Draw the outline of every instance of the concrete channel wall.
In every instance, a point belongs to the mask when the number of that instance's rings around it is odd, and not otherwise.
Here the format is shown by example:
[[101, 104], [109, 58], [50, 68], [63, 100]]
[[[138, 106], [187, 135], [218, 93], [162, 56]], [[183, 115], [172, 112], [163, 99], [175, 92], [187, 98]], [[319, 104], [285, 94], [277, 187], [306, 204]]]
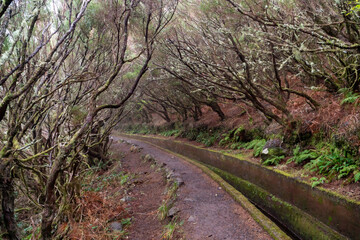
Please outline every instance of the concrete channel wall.
[[148, 142], [208, 165], [211, 169], [222, 177], [241, 192], [259, 207], [274, 217], [300, 238], [303, 239], [360, 239], [360, 202], [349, 200], [344, 197], [321, 188], [312, 188], [309, 184], [295, 178], [283, 172], [274, 170], [235, 156], [219, 152], [198, 147], [177, 141], [166, 139], [137, 135], [125, 135], [128, 137], [139, 140]]

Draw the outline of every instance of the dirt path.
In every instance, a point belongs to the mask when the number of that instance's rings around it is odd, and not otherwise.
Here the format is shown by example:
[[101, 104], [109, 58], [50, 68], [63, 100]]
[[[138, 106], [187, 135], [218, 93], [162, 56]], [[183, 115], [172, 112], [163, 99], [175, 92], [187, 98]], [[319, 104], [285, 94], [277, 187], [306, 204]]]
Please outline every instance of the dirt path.
[[122, 166], [122, 170], [129, 173], [133, 176], [131, 183], [134, 187], [129, 188], [127, 195], [123, 201], [125, 200], [128, 209], [128, 213], [133, 217], [132, 223], [128, 230], [129, 234], [126, 238], [133, 240], [143, 240], [147, 239], [152, 240], [160, 240], [163, 232], [163, 225], [159, 220], [157, 214], [157, 208], [161, 205], [166, 187], [166, 183], [163, 176], [158, 172], [151, 168], [151, 164], [148, 162], [141, 161], [141, 153], [130, 151], [130, 145], [116, 141], [113, 145], [111, 150], [123, 154]]
[[[142, 154], [151, 154], [156, 160], [165, 164], [168, 168], [172, 169], [176, 176], [180, 177], [184, 183], [178, 190], [178, 195], [175, 207], [180, 209], [178, 215], [184, 222], [182, 228], [185, 238], [189, 240], [201, 240], [210, 239], [214, 240], [263, 239], [272, 239], [239, 204], [234, 201], [219, 185], [206, 175], [199, 169], [180, 158], [170, 154], [149, 144], [134, 140], [122, 137], [120, 138], [143, 148]], [[147, 221], [152, 219], [161, 201], [159, 186], [158, 177], [152, 174], [144, 175], [144, 179], [147, 183], [142, 185], [143, 190], [138, 188], [134, 194], [138, 197], [142, 196], [141, 192], [151, 190], [146, 197], [147, 202], [141, 202], [144, 200], [137, 200], [143, 207], [145, 212], [140, 214], [149, 214], [149, 219], [135, 221], [129, 239], [161, 239], [151, 235], [151, 232], [159, 232], [153, 230], [158, 228], [156, 224], [152, 226]], [[124, 161], [130, 172], [140, 172], [144, 171], [141, 164], [145, 164], [133, 157], [125, 157]], [[140, 238], [132, 231], [145, 231], [149, 231], [148, 238]], [[123, 143], [118, 143], [120, 152], [130, 147]], [[117, 137], [113, 137], [115, 141], [121, 139]], [[131, 156], [128, 152], [124, 154]]]

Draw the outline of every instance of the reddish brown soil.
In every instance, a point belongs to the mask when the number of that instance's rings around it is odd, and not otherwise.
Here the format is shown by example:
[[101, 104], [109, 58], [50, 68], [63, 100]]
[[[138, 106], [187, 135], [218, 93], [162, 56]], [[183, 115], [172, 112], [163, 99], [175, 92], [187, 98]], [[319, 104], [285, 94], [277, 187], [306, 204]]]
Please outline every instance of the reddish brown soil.
[[[248, 239], [272, 239], [240, 205], [233, 200], [219, 185], [206, 175], [199, 169], [182, 159], [150, 145], [136, 140], [126, 139], [126, 141], [137, 145], [143, 148], [142, 154], [151, 154], [159, 162], [163, 163], [183, 180], [184, 184], [179, 188], [175, 206], [180, 209], [178, 216], [184, 222], [181, 228], [186, 239], [197, 240], [211, 239], [216, 240], [225, 239], [229, 240]], [[142, 166], [136, 164], [136, 160], [131, 164], [133, 172]], [[133, 231], [142, 231], [134, 225]], [[144, 223], [150, 225], [149, 229], [152, 229], [151, 223]], [[149, 227], [143, 224], [143, 228]], [[142, 239], [152, 239], [147, 237]], [[155, 204], [160, 202], [154, 201]], [[124, 161], [128, 161], [126, 157]]]
[[[232, 129], [241, 125], [247, 127], [251, 127], [263, 125], [266, 118], [253, 109], [245, 105], [231, 102], [218, 103], [227, 118], [225, 120], [221, 121], [218, 115], [208, 107], [204, 106], [201, 108], [202, 116], [199, 121], [195, 122], [190, 118], [182, 124], [187, 124], [190, 126], [201, 126], [216, 127], [221, 126]], [[152, 114], [152, 125], [159, 126], [167, 124], [165, 120], [160, 117], [156, 114]], [[177, 115], [171, 116], [172, 121], [177, 122]], [[248, 120], [252, 119], [252, 121]]]
[[[346, 138], [355, 146], [360, 148], [360, 140], [356, 134], [360, 127], [360, 110], [357, 106], [358, 102], [351, 104], [340, 104], [345, 96], [342, 94], [336, 94], [326, 91], [326, 87], [321, 85], [314, 90], [309, 87], [304, 87], [304, 83], [298, 78], [289, 74], [287, 77], [290, 84], [290, 88], [307, 94], [321, 105], [315, 110], [307, 103], [306, 99], [298, 95], [292, 94], [286, 103], [286, 107], [294, 119], [302, 122], [304, 128], [308, 129], [314, 134], [322, 133], [327, 136], [336, 134]], [[252, 128], [256, 127], [263, 128], [267, 128], [270, 122], [263, 115], [253, 108], [240, 102], [236, 102], [223, 100], [219, 100], [219, 105], [226, 117], [222, 122], [218, 115], [207, 106], [201, 108], [202, 114], [199, 120], [195, 121], [191, 118], [182, 123], [191, 127], [201, 126], [216, 127], [220, 126], [231, 129], [241, 126], [248, 128]], [[157, 126], [166, 125], [166, 121], [153, 112], [152, 117], [151, 125]], [[282, 118], [283, 116], [281, 112], [268, 104], [263, 103], [265, 107]], [[179, 121], [179, 116], [175, 114], [170, 114], [172, 123]], [[276, 134], [281, 133], [281, 131], [274, 133]], [[135, 123], [131, 121], [130, 125]]]
[[124, 157], [122, 160], [122, 166], [123, 170], [132, 174], [135, 176], [131, 182], [136, 187], [132, 187], [127, 193], [131, 200], [127, 201], [127, 206], [129, 214], [132, 216], [132, 223], [128, 231], [129, 232], [128, 239], [137, 240], [143, 240], [147, 239], [152, 240], [158, 240], [162, 238], [163, 229], [163, 225], [159, 220], [157, 214], [157, 210], [161, 204], [164, 197], [164, 193], [166, 188], [166, 183], [162, 175], [158, 172], [151, 168], [151, 164], [141, 160], [141, 153], [136, 153], [130, 152], [130, 145], [116, 142], [113, 146], [112, 150], [124, 153]]

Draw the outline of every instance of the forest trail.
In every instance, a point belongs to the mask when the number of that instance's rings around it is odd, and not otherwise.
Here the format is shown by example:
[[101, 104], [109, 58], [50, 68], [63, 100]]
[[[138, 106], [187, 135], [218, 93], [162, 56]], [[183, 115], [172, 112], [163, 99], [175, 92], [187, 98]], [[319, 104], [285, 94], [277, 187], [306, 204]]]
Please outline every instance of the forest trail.
[[128, 144], [117, 141], [111, 146], [111, 151], [113, 151], [115, 156], [122, 156], [123, 158], [121, 165], [122, 170], [132, 175], [134, 187], [129, 188], [124, 198], [128, 212], [132, 218], [131, 224], [128, 233], [127, 239], [162, 239], [163, 228], [162, 223], [159, 221], [157, 211], [162, 202], [163, 196], [166, 189], [166, 182], [161, 173], [152, 168], [150, 163], [142, 161], [141, 157], [141, 153], [131, 151], [129, 144]]
[[[177, 191], [177, 197], [174, 206], [180, 211], [176, 214], [183, 223], [181, 230], [184, 239], [199, 240], [210, 239], [217, 240], [260, 239], [272, 239], [269, 235], [249, 214], [249, 213], [236, 202], [213, 180], [196, 167], [182, 159], [158, 148], [143, 142], [123, 137], [119, 137], [113, 136], [114, 144], [113, 148], [124, 153], [123, 166], [130, 172], [137, 174], [146, 172], [145, 179], [134, 194], [138, 199], [133, 201], [137, 206], [132, 226], [129, 230], [129, 239], [159, 239], [160, 226], [156, 217], [156, 210], [161, 203], [161, 193], [165, 187], [163, 178], [154, 176], [156, 173], [154, 169], [149, 168], [149, 163], [144, 163], [141, 159], [141, 155], [150, 154], [160, 163], [162, 163], [174, 172], [174, 176], [181, 179], [183, 183]], [[131, 152], [129, 145], [120, 140], [124, 140], [128, 143], [133, 144], [142, 149], [140, 153]]]

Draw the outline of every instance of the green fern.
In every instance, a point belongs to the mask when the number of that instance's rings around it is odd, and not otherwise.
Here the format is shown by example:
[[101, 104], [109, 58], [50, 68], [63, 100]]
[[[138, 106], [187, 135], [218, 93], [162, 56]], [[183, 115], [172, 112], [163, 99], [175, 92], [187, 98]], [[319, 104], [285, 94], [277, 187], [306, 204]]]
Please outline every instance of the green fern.
[[278, 165], [281, 161], [281, 160], [285, 158], [285, 156], [274, 156], [276, 157], [271, 157], [273, 158], [268, 159], [262, 163], [263, 165], [267, 166], [274, 165]]
[[360, 96], [360, 95], [356, 94], [357, 95], [353, 95], [345, 98], [341, 101], [342, 106], [344, 104], [348, 104], [355, 103]]
[[238, 142], [240, 140], [240, 136], [238, 134], [242, 132], [243, 130], [244, 132], [244, 128], [242, 126], [238, 128], [237, 128], [234, 133], [233, 136], [234, 134], [234, 141]]
[[222, 146], [226, 146], [229, 142], [231, 140], [230, 136], [226, 135], [228, 134], [223, 134], [223, 136], [224, 138], [220, 140], [219, 145]]
[[358, 182], [360, 179], [360, 170], [358, 170], [354, 172], [354, 182]]
[[243, 145], [246, 149], [252, 149], [254, 150], [253, 155], [256, 157], [258, 157], [261, 153], [266, 143], [266, 140], [264, 139], [255, 139], [250, 142]]
[[318, 153], [317, 153], [314, 151], [308, 150], [300, 151], [300, 146], [298, 145], [293, 151], [293, 157], [289, 159], [288, 159], [287, 163], [295, 162], [296, 164], [300, 164], [305, 161], [308, 160], [312, 159], [316, 159], [318, 157]]
[[233, 149], [233, 150], [242, 148], [244, 144], [240, 142], [236, 143], [234, 143], [230, 145], [230, 148]]
[[345, 95], [345, 97], [341, 102], [342, 106], [344, 104], [351, 104], [355, 103], [355, 105], [357, 105], [359, 104], [357, 100], [359, 99], [360, 95], [357, 93], [352, 92], [350, 89], [346, 89], [347, 88], [343, 89], [340, 89], [339, 92]]
[[245, 129], [241, 126], [228, 132], [222, 135], [223, 138], [220, 140], [219, 145], [221, 146], [225, 146], [227, 145], [236, 143], [240, 141], [241, 140], [239, 134]]
[[335, 151], [335, 150], [329, 153], [326, 153], [311, 161], [305, 165], [305, 169], [322, 174], [326, 176], [332, 176], [337, 175], [338, 179], [348, 176], [358, 168], [356, 161], [352, 158], [344, 157], [339, 151]]
[[179, 129], [175, 129], [166, 131], [160, 133], [160, 135], [167, 137], [174, 136], [179, 136], [177, 135], [181, 132], [180, 131]]
[[311, 178], [310, 180], [312, 183], [312, 188], [314, 188], [314, 187], [319, 185], [322, 184], [326, 183], [327, 181], [325, 177], [320, 178], [320, 179], [316, 177]]
[[351, 173], [358, 169], [358, 166], [356, 165], [349, 165], [351, 166], [347, 166], [343, 168], [340, 170], [340, 174], [338, 175], [338, 179], [340, 179], [344, 177], [346, 177]]
[[213, 146], [217, 139], [218, 139], [218, 135], [209, 135], [201, 141], [201, 142], [207, 147]]

